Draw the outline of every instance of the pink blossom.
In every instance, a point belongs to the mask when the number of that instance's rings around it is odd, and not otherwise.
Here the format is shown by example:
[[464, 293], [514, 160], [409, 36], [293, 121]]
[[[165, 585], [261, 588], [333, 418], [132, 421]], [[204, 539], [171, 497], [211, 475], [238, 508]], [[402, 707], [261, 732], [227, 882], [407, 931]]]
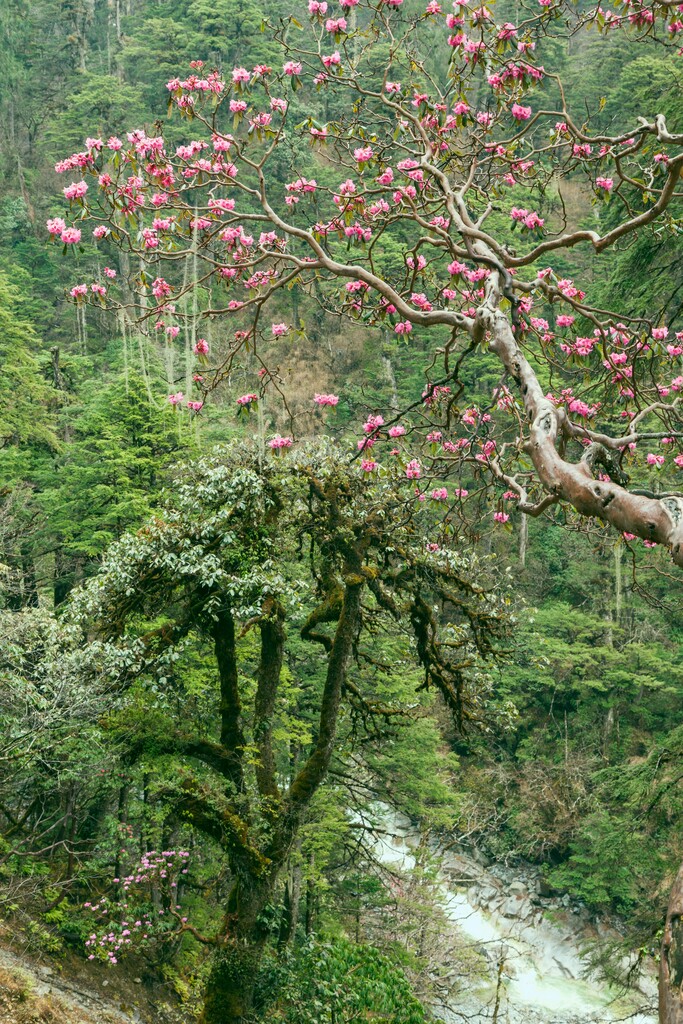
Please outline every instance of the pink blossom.
[[194, 354], [199, 355], [208, 355], [209, 349], [208, 342], [204, 339], [198, 339], [193, 348]]
[[109, 233], [109, 229], [104, 225], [99, 225], [93, 229], [93, 236], [98, 240], [106, 237]]
[[413, 459], [406, 465], [405, 474], [408, 479], [416, 479], [421, 477], [421, 465], [418, 459]]
[[332, 394], [321, 394], [315, 393], [314, 398], [315, 404], [322, 406], [336, 406], [339, 401], [339, 397]]
[[371, 459], [363, 459], [361, 462], [361, 469], [365, 472], [371, 472], [375, 471], [378, 467], [378, 463]]
[[288, 331], [288, 325], [283, 322], [281, 323], [274, 323], [271, 325], [271, 329], [273, 336], [278, 337], [285, 335]]
[[70, 183], [71, 184], [63, 189], [64, 197], [70, 200], [78, 199], [84, 197], [88, 190], [88, 184], [84, 181]]
[[515, 119], [519, 121], [524, 121], [530, 119], [532, 111], [530, 107], [526, 107], [516, 103], [511, 106], [510, 112]]
[[47, 220], [46, 225], [49, 234], [54, 236], [62, 234], [66, 229], [66, 222], [61, 218], [58, 217]]
[[253, 402], [258, 402], [258, 395], [254, 393], [247, 393], [237, 398], [236, 402], [240, 406], [244, 407], [248, 407]]
[[664, 464], [665, 460], [665, 456], [660, 454], [648, 453], [646, 459], [648, 465], [656, 466], [657, 468], [661, 468]]
[[[394, 179], [394, 174], [391, 167], [388, 167], [375, 179], [378, 184], [386, 186], [390, 185]], [[383, 208], [384, 212], [388, 212], [388, 207]]]
[[152, 294], [158, 299], [164, 298], [171, 294], [172, 290], [172, 286], [161, 277], [157, 277], [153, 282], [152, 287]]
[[612, 190], [614, 183], [612, 178], [601, 177], [597, 177], [595, 183], [597, 188], [603, 189], [604, 191], [609, 193]]
[[363, 429], [364, 433], [369, 434], [376, 432], [378, 428], [384, 424], [384, 420], [381, 414], [374, 415], [370, 415], [367, 420], [363, 425]]
[[398, 424], [393, 426], [388, 429], [388, 435], [392, 438], [396, 438], [402, 436], [406, 434], [406, 428], [402, 425]]
[[173, 406], [176, 406], [182, 403], [184, 396], [183, 392], [180, 391], [176, 393], [169, 395], [168, 398], [169, 403]]
[[411, 322], [406, 320], [407, 321], [400, 322], [396, 324], [394, 329], [395, 333], [400, 334], [406, 334], [412, 332], [413, 326]]
[[455, 497], [459, 498], [463, 498], [463, 499], [467, 497], [469, 492], [463, 488], [455, 488], [453, 493]]
[[70, 295], [75, 299], [87, 296], [88, 288], [87, 290], [87, 285], [85, 283], [74, 286], [70, 291]]
[[636, 535], [632, 533], [624, 531], [622, 535], [625, 540], [630, 541], [636, 539]]
[[81, 230], [74, 227], [69, 227], [62, 231], [59, 239], [65, 244], [78, 244], [81, 240]]
[[372, 159], [373, 155], [373, 149], [369, 146], [356, 148], [354, 151], [354, 159], [360, 163], [365, 163]]
[[448, 492], [446, 487], [432, 489], [431, 498], [436, 501], [444, 501], [448, 500]]
[[493, 516], [494, 520], [499, 523], [503, 524], [509, 521], [510, 517], [509, 514], [501, 511], [496, 511]]
[[293, 442], [293, 438], [289, 437], [283, 437], [277, 434], [268, 441], [268, 446], [273, 450], [292, 447]]
[[291, 76], [297, 76], [301, 75], [303, 68], [301, 63], [296, 61], [287, 61], [283, 66], [283, 70], [286, 75]]
[[652, 328], [651, 335], [652, 339], [658, 341], [662, 341], [666, 339], [668, 335], [668, 329], [669, 328], [665, 327]]

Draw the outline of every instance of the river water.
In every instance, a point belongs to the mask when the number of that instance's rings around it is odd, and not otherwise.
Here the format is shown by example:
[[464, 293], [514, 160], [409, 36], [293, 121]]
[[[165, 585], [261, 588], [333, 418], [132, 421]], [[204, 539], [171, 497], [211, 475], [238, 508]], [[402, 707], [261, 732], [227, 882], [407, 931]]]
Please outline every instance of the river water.
[[[586, 942], [578, 918], [568, 910], [550, 916], [536, 899], [534, 906], [526, 899], [520, 884], [505, 887], [493, 867], [485, 868], [462, 848], [445, 850], [431, 848], [439, 864], [437, 898], [458, 939], [478, 953], [483, 968], [471, 980], [462, 980], [445, 1005], [434, 1007], [437, 1018], [449, 1024], [624, 1024], [656, 1024], [656, 986], [653, 976], [644, 978], [638, 990], [624, 993], [591, 976], [581, 951]], [[421, 840], [420, 832], [405, 818], [385, 805], [374, 805], [371, 822], [364, 820], [377, 860], [388, 868], [408, 873], [416, 867], [415, 851]]]

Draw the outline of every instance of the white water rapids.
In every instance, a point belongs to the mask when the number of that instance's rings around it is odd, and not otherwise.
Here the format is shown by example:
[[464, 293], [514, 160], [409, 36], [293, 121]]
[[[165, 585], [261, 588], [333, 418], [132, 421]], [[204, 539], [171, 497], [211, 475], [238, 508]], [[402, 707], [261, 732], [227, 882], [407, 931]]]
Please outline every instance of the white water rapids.
[[[497, 875], [459, 849], [455, 852], [433, 849], [439, 864], [438, 900], [458, 939], [478, 953], [483, 969], [476, 978], [464, 978], [446, 1004], [434, 1007], [436, 1018], [451, 1024], [627, 1024], [656, 1024], [656, 986], [652, 977], [646, 978], [639, 990], [624, 993], [589, 975], [582, 951], [581, 923], [568, 910], [549, 916], [538, 899], [532, 907], [521, 883], [505, 886]], [[408, 874], [416, 865], [415, 852], [421, 837], [417, 829], [405, 818], [384, 805], [374, 805], [371, 841], [375, 858], [388, 868]]]

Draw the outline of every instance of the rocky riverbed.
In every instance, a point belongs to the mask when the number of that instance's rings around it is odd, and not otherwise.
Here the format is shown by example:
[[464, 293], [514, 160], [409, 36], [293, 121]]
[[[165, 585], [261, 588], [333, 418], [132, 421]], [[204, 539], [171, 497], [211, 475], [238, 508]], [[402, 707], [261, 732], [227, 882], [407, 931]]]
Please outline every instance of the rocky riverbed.
[[[549, 893], [538, 870], [531, 865], [513, 866], [486, 862], [482, 856], [460, 847], [432, 848], [439, 865], [438, 899], [458, 938], [475, 952], [481, 969], [468, 978], [459, 978], [445, 1002], [435, 1008], [438, 1017], [449, 1024], [595, 1024], [656, 1024], [656, 982], [653, 973], [641, 979], [638, 990], [617, 991], [591, 974], [584, 952], [591, 943], [618, 937], [612, 925], [592, 920], [586, 910], [566, 896], [558, 897]], [[379, 804], [373, 813], [372, 841], [375, 855], [384, 865], [407, 872], [415, 867], [415, 852], [423, 839], [408, 819]]]

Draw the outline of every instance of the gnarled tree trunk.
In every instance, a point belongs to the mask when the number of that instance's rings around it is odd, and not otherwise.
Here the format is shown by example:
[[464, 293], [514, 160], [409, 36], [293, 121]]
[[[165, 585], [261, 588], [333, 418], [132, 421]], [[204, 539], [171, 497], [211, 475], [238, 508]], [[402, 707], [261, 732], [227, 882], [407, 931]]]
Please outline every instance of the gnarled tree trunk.
[[659, 1024], [683, 1024], [683, 865], [681, 865], [671, 893], [661, 950], [659, 981]]

